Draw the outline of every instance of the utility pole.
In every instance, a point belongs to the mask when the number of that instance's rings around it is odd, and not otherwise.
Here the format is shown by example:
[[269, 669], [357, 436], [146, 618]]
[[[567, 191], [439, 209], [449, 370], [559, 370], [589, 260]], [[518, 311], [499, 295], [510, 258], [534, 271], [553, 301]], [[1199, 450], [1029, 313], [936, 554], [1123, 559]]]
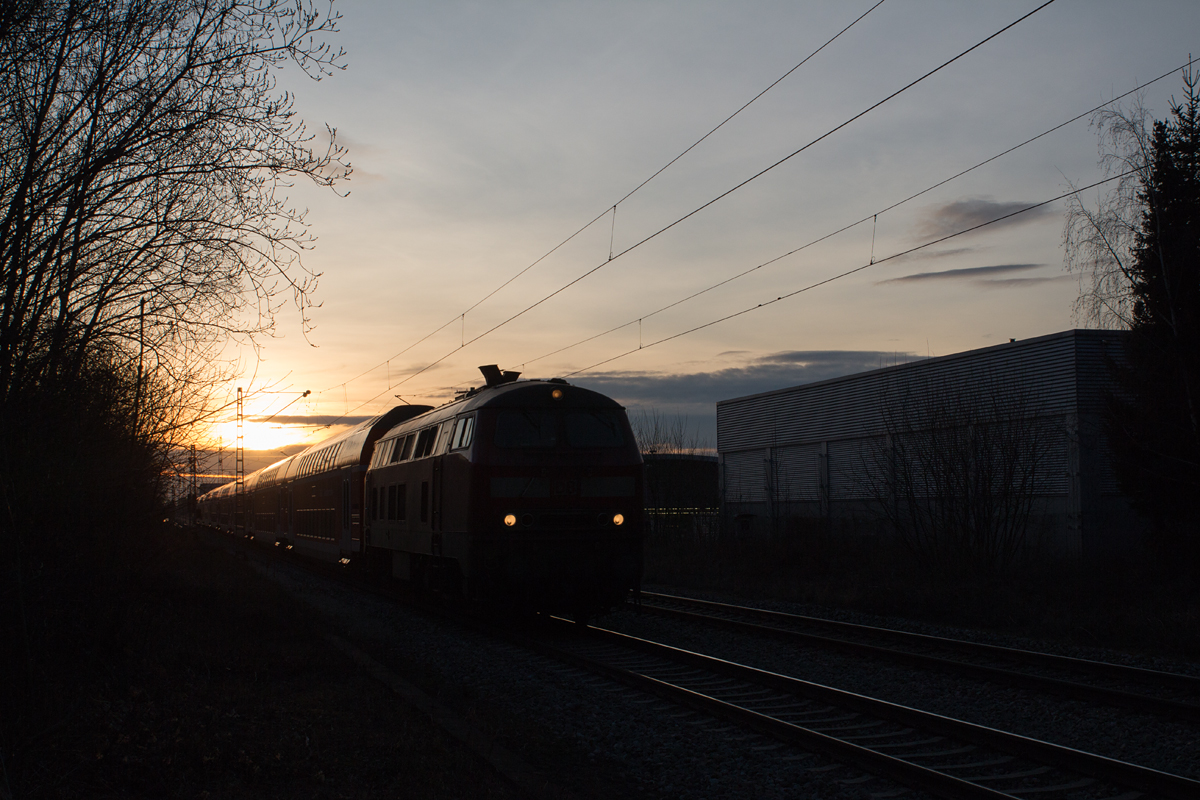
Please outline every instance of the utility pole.
[[140, 424], [140, 416], [143, 387], [144, 363], [144, 332], [145, 298], [141, 298], [139, 308], [139, 357], [136, 381], [134, 417], [134, 437], [138, 435]]
[[244, 496], [245, 486], [245, 465], [243, 427], [244, 414], [243, 395], [243, 389], [238, 386], [237, 393], [236, 410], [237, 416], [236, 429], [235, 474], [235, 514], [234, 527], [236, 531], [240, 519], [245, 530], [245, 500]]
[[196, 444], [190, 445], [190, 488], [188, 494], [188, 517], [190, 525], [195, 523], [195, 516], [196, 502], [198, 494], [198, 470]]

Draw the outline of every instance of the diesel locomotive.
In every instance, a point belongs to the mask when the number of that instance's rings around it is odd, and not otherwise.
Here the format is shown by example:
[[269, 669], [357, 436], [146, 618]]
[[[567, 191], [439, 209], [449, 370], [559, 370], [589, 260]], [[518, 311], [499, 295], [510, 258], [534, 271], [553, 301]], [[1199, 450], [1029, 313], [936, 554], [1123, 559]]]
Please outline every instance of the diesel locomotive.
[[324, 559], [387, 564], [398, 579], [475, 598], [505, 598], [533, 608], [585, 617], [619, 603], [640, 584], [643, 534], [643, 463], [623, 408], [609, 397], [559, 380], [518, 380], [518, 373], [481, 366], [487, 383], [440, 407], [402, 405], [246, 477], [241, 492], [231, 482], [198, 499], [200, 522]]

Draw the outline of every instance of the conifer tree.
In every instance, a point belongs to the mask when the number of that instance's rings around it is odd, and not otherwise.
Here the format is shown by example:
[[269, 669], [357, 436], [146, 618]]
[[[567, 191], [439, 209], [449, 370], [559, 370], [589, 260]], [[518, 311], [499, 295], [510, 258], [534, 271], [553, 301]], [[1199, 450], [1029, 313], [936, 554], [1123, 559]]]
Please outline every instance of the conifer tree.
[[1110, 406], [1109, 437], [1121, 486], [1154, 521], [1160, 543], [1200, 554], [1200, 357], [1200, 90], [1200, 76], [1188, 69], [1184, 76], [1184, 100], [1173, 105], [1170, 118], [1153, 122], [1138, 199], [1142, 210], [1124, 273], [1128, 280], [1130, 318], [1126, 362], [1118, 371], [1122, 390]]

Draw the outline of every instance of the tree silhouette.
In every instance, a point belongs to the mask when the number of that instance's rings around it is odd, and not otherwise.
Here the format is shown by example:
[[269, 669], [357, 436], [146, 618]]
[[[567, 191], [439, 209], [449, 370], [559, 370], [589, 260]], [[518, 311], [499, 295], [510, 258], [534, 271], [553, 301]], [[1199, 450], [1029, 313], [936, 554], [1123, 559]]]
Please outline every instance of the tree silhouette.
[[337, 15], [318, 10], [311, 0], [6, 0], [0, 4], [0, 643], [0, 770], [14, 795], [38, 793], [38, 753], [79, 709], [75, 687], [119, 663], [120, 644], [105, 637], [124, 613], [121, 588], [156, 546], [152, 524], [162, 519], [163, 483], [189, 429], [210, 417], [222, 366], [214, 359], [232, 335], [246, 341], [270, 331], [275, 313], [290, 299], [304, 316], [317, 278], [298, 259], [309, 240], [303, 215], [287, 203], [286, 189], [297, 178], [332, 187], [350, 171], [332, 130], [313, 137], [293, 114], [291, 96], [277, 87], [276, 76], [285, 67], [319, 78], [340, 67], [340, 57], [321, 40], [336, 29]]
[[285, 189], [298, 176], [329, 186], [349, 172], [331, 132], [317, 153], [313, 137], [293, 115], [291, 96], [276, 87], [276, 71], [290, 63], [317, 79], [339, 65], [340, 56], [319, 40], [336, 25], [337, 16], [318, 13], [310, 3], [275, 0], [29, 0], [6, 5], [0, 24], [0, 286], [0, 404], [51, 378], [69, 381], [93, 346], [103, 342], [109, 353], [124, 352], [127, 366], [143, 360], [179, 381], [205, 368], [231, 335], [268, 332], [281, 299], [289, 296], [304, 313], [317, 276], [305, 270], [297, 257], [308, 243], [303, 215], [288, 204]]
[[1037, 542], [1030, 530], [1039, 494], [1045, 493], [1054, 453], [1062, 449], [1065, 439], [1061, 424], [1046, 416], [1035, 394], [1024, 381], [984, 373], [967, 379], [936, 379], [889, 386], [879, 399], [886, 434], [864, 453], [862, 471], [876, 507], [898, 535], [900, 540], [926, 567], [943, 575], [997, 577], [1012, 574]]
[[1129, 329], [1125, 363], [1114, 366], [1121, 390], [1110, 404], [1108, 431], [1121, 487], [1153, 521], [1161, 542], [1174, 550], [1184, 545], [1200, 553], [1194, 534], [1200, 490], [1200, 91], [1200, 77], [1190, 67], [1183, 74], [1184, 99], [1173, 105], [1168, 120], [1150, 120], [1144, 108], [1109, 112], [1098, 120], [1105, 146], [1105, 163], [1130, 175], [1094, 212], [1074, 204], [1067, 226], [1068, 265], [1092, 275], [1092, 288], [1083, 294], [1081, 307], [1089, 317]]

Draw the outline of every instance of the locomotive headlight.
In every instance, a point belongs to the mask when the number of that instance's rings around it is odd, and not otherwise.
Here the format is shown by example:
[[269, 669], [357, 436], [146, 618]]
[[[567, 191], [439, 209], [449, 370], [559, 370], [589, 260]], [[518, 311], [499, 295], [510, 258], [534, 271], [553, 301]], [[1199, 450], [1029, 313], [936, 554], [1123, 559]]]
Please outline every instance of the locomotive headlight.
[[507, 514], [504, 518], [504, 524], [508, 527], [512, 527], [516, 525], [517, 519], [514, 514]]
[[560, 400], [563, 396], [563, 390], [556, 388], [552, 390], [551, 395], [552, 399], [556, 400]]
[[614, 525], [618, 526], [622, 525], [625, 519], [623, 515], [619, 513], [614, 515], [612, 520]]

